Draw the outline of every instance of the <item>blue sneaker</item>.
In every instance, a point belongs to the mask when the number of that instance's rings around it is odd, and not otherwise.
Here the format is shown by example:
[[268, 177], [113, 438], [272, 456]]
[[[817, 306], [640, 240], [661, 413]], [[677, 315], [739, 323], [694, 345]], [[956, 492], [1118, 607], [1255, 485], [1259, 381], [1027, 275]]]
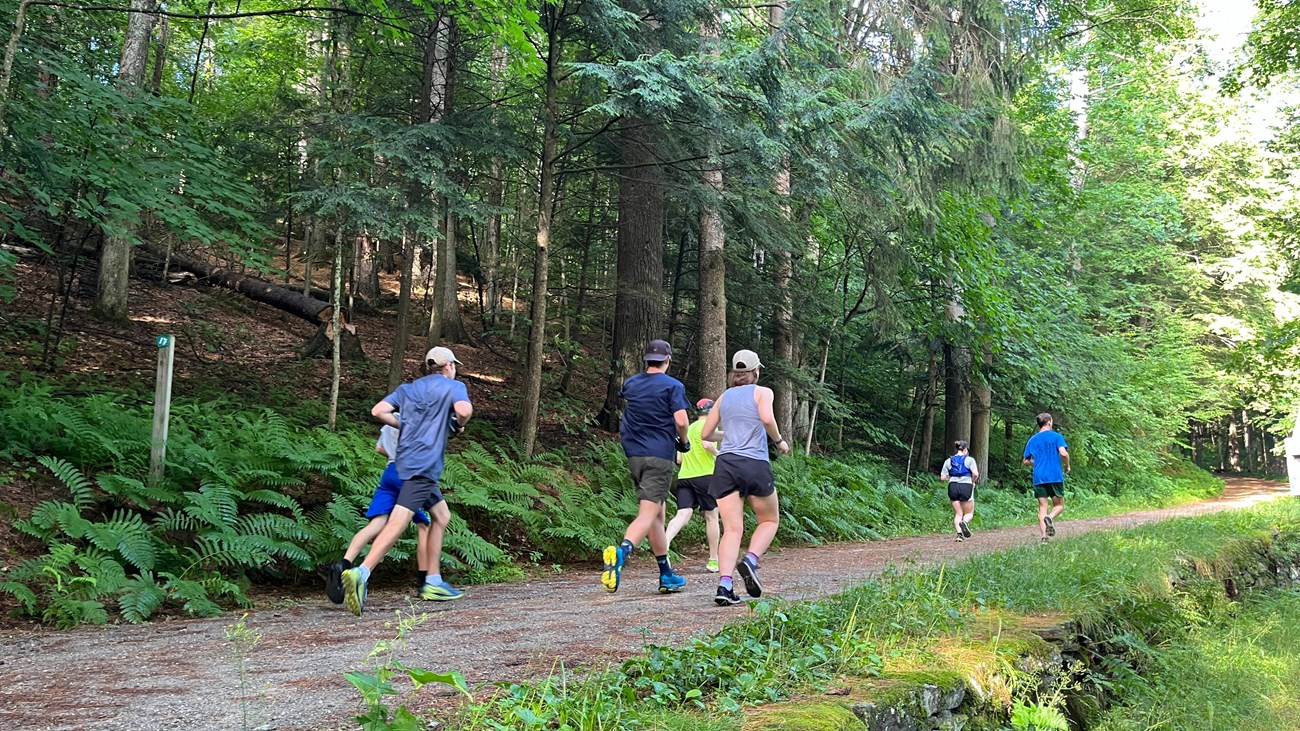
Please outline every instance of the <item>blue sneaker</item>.
[[625, 559], [625, 555], [620, 546], [609, 545], [604, 550], [603, 555], [604, 567], [601, 577], [601, 582], [607, 591], [612, 593], [618, 590], [621, 579], [621, 572]]
[[420, 599], [431, 601], [450, 601], [458, 599], [464, 595], [463, 591], [456, 589], [451, 585], [445, 581], [437, 585], [425, 584], [422, 588], [420, 594]]
[[368, 592], [368, 582], [362, 579], [360, 568], [353, 568], [342, 572], [341, 578], [344, 592], [344, 603], [349, 611], [358, 617], [362, 616]]
[[662, 594], [675, 593], [681, 591], [684, 587], [686, 583], [685, 578], [674, 573], [660, 575], [658, 591]]

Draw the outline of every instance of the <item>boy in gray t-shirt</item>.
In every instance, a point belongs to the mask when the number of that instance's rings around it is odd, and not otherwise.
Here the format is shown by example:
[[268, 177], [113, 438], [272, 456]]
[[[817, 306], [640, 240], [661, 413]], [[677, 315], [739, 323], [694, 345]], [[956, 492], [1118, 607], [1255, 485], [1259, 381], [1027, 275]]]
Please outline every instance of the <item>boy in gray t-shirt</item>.
[[955, 454], [946, 459], [940, 473], [940, 479], [948, 483], [948, 496], [954, 510], [954, 524], [956, 531], [956, 541], [961, 542], [972, 535], [968, 523], [973, 519], [974, 505], [974, 486], [979, 478], [978, 462], [969, 455], [969, 443], [965, 440], [957, 440], [954, 444]]

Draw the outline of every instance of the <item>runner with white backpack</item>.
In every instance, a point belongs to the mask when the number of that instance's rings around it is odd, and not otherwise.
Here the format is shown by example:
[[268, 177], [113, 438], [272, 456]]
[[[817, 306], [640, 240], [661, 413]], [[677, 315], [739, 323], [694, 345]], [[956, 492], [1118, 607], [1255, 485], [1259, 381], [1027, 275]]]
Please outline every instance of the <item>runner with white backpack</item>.
[[974, 513], [974, 485], [979, 479], [978, 462], [969, 455], [969, 443], [965, 440], [957, 440], [954, 444], [955, 454], [945, 461], [940, 474], [940, 479], [948, 483], [948, 496], [954, 510], [954, 524], [956, 532], [956, 541], [961, 542], [972, 535], [969, 525]]

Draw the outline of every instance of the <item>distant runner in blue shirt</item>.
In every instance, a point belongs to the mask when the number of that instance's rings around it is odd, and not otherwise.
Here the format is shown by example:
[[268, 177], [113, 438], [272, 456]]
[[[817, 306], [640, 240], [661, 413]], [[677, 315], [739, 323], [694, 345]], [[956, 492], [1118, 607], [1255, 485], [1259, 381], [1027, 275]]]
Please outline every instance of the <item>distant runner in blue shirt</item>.
[[455, 379], [459, 362], [449, 348], [435, 346], [426, 353], [424, 367], [428, 375], [399, 387], [372, 408], [371, 414], [385, 424], [399, 429], [395, 464], [402, 485], [389, 519], [362, 563], [343, 572], [344, 603], [353, 614], [362, 616], [370, 575], [409, 524], [417, 511], [426, 510], [432, 519], [427, 552], [427, 571], [420, 599], [444, 602], [460, 598], [463, 594], [441, 578], [440, 557], [444, 533], [451, 515], [438, 483], [444, 468], [444, 452], [450, 434], [462, 430], [474, 412], [465, 385]]
[[1071, 472], [1067, 444], [1063, 436], [1053, 430], [1053, 416], [1049, 413], [1042, 413], [1037, 416], [1038, 432], [1027, 442], [1023, 456], [1023, 463], [1032, 466], [1034, 493], [1039, 503], [1040, 542], [1046, 543], [1049, 537], [1056, 534], [1054, 521], [1064, 509], [1063, 490], [1064, 474]]
[[627, 528], [622, 544], [608, 546], [603, 553], [602, 584], [609, 593], [619, 589], [622, 568], [635, 546], [648, 537], [660, 571], [658, 589], [660, 593], [676, 593], [684, 587], [686, 579], [674, 573], [668, 559], [668, 542], [665, 531], [664, 506], [677, 471], [676, 453], [690, 451], [687, 409], [684, 384], [666, 374], [671, 364], [672, 348], [665, 340], [650, 341], [643, 359], [646, 370], [626, 379], [619, 395], [625, 406], [621, 424], [621, 438], [639, 503], [637, 516]]

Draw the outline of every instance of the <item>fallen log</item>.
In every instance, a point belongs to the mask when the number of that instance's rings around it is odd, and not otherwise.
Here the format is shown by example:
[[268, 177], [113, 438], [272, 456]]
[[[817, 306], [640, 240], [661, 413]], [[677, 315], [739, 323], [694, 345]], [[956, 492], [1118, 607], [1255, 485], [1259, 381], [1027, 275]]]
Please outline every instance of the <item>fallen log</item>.
[[172, 267], [193, 272], [201, 279], [238, 292], [250, 298], [317, 324], [329, 322], [332, 314], [332, 304], [305, 295], [298, 290], [292, 289], [244, 274], [239, 274], [180, 253], [171, 252]]

